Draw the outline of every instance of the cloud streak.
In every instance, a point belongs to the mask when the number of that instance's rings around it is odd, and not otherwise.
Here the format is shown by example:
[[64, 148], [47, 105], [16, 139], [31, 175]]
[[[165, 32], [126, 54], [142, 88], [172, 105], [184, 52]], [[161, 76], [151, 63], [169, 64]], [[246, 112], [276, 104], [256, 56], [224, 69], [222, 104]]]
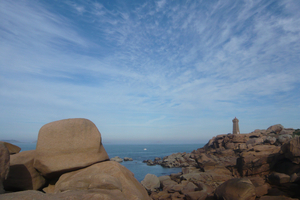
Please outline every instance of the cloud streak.
[[[0, 59], [1, 107], [8, 118], [2, 117], [2, 133], [16, 134], [25, 127], [36, 132], [43, 123], [63, 118], [83, 116], [90, 119], [103, 128], [112, 137], [126, 137], [143, 132], [145, 138], [156, 132], [163, 130], [166, 135], [178, 131], [174, 137], [178, 137], [188, 126], [191, 137], [209, 139], [211, 135], [224, 132], [230, 132], [231, 118], [237, 115], [249, 123], [244, 125], [247, 131], [251, 131], [261, 125], [255, 117], [265, 118], [263, 125], [269, 126], [272, 119], [287, 126], [295, 126], [298, 113], [300, 62], [300, 15], [297, 10], [300, 6], [296, 1], [210, 1], [206, 0], [197, 2], [186, 1], [178, 2], [162, 1], [126, 2], [85, 1], [50, 3], [31, 1], [2, 1], [0, 8]], [[19, 129], [4, 124], [15, 118], [20, 122]], [[29, 128], [23, 124], [28, 121], [38, 122]], [[210, 133], [201, 136], [199, 128]], [[216, 128], [210, 121], [216, 121], [221, 125]], [[279, 113], [273, 110], [281, 108], [286, 111]], [[29, 132], [21, 131], [23, 138]], [[223, 128], [224, 120], [230, 125]], [[29, 118], [25, 116], [33, 111]], [[161, 133], [153, 136], [160, 137]]]

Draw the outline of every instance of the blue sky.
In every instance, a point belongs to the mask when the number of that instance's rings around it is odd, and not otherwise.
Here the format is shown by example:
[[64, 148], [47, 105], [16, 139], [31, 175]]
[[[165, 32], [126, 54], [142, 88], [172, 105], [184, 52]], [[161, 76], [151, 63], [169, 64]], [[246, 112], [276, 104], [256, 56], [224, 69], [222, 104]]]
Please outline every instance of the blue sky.
[[274, 124], [281, 123], [284, 127], [299, 128], [300, 118], [300, 0], [240, 0], [166, 1], [119, 0], [115, 1], [84, 0], [75, 1], [1, 0], [0, 5], [0, 139], [36, 140], [40, 127], [48, 122], [68, 118], [87, 118], [94, 122], [100, 131], [104, 142], [135, 143], [201, 143], [218, 134], [228, 133], [232, 131], [232, 119], [236, 116], [240, 121], [240, 129], [243, 134], [258, 129], [265, 129]]

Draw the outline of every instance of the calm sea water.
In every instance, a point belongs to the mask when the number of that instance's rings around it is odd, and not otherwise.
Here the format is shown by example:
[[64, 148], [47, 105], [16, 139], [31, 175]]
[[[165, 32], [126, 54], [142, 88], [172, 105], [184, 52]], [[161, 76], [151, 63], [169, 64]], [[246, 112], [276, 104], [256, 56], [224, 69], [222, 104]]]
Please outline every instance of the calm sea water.
[[[162, 157], [167, 156], [173, 153], [184, 152], [188, 153], [196, 149], [200, 148], [204, 146], [204, 144], [155, 144], [137, 145], [133, 145], [125, 144], [127, 145], [115, 144], [104, 144], [104, 148], [105, 148], [110, 158], [117, 156], [122, 158], [127, 157], [133, 158], [133, 161], [122, 162], [121, 164], [127, 168], [134, 173], [135, 177], [138, 181], [142, 181], [147, 173], [154, 174], [157, 176], [168, 175], [172, 173], [176, 173], [181, 171], [181, 168], [164, 168], [159, 165], [153, 166], [149, 166], [141, 161], [150, 159], [154, 160], [155, 157]], [[36, 143], [12, 143], [20, 147], [21, 147], [21, 151], [32, 150], [36, 148]]]

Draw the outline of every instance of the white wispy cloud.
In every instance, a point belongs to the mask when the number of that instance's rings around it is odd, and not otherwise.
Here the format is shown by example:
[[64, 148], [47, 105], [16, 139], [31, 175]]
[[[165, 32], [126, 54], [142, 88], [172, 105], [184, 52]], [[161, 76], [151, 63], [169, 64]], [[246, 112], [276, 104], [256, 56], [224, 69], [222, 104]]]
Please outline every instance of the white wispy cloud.
[[[178, 2], [161, 0], [118, 4], [99, 1], [64, 1], [53, 4], [31, 1], [5, 1], [0, 1], [0, 36], [1, 40], [0, 57], [1, 87], [0, 91], [2, 106], [6, 113], [13, 111], [17, 115], [19, 106], [26, 114], [26, 106], [31, 110], [35, 110], [36, 114], [32, 114], [30, 121], [39, 119], [43, 122], [61, 117], [77, 117], [83, 115], [94, 120], [111, 133], [110, 128], [115, 125], [114, 132], [121, 131], [122, 127], [140, 127], [146, 126], [171, 127], [179, 123], [181, 127], [192, 126], [195, 135], [199, 126], [204, 126], [213, 115], [227, 117], [237, 113], [247, 118], [247, 109], [256, 116], [260, 113], [267, 118], [271, 115], [264, 114], [276, 106], [284, 105], [290, 107], [298, 107], [293, 99], [300, 99], [298, 94], [300, 69], [300, 15], [297, 9], [300, 5], [294, 1], [202, 1], [196, 2], [186, 1]], [[20, 121], [28, 120], [23, 116]], [[64, 12], [59, 12], [58, 5]], [[286, 111], [283, 116], [289, 116]]]

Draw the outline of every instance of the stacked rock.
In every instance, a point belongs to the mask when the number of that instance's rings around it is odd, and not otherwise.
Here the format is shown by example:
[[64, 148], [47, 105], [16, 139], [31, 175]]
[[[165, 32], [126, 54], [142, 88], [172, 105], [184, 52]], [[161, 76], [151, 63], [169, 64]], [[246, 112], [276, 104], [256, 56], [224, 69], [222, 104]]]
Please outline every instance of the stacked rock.
[[[11, 155], [10, 171], [7, 178], [4, 182], [4, 188], [9, 191], [17, 191], [28, 190], [22, 192], [2, 194], [0, 199], [79, 199], [119, 199], [149, 199], [147, 192], [144, 188], [134, 177], [133, 173], [123, 166], [116, 162], [110, 161], [108, 156], [102, 144], [101, 135], [94, 123], [89, 120], [80, 118], [68, 119], [52, 122], [45, 125], [40, 129], [38, 137], [36, 150], [26, 151]], [[1, 174], [0, 178], [7, 176], [6, 171], [1, 169]], [[5, 161], [7, 166], [7, 158], [1, 158], [0, 165]], [[36, 190], [44, 190], [45, 194]], [[6, 151], [9, 159], [9, 154], [6, 147]]]

